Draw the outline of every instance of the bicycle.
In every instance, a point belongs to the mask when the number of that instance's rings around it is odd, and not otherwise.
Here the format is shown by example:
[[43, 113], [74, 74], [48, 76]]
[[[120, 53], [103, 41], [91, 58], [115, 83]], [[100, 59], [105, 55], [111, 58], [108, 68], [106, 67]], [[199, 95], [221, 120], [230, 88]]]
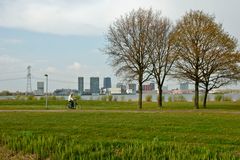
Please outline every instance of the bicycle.
[[73, 102], [73, 107], [70, 101], [67, 101], [66, 108], [71, 109], [77, 109], [78, 105], [77, 101], [75, 99]]

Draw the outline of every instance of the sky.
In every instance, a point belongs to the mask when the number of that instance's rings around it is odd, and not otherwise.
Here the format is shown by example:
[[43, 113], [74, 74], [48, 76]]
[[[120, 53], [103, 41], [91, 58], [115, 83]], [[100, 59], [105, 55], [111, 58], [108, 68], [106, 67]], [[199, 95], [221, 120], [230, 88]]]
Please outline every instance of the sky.
[[[119, 1], [115, 0], [0, 0], [0, 91], [4, 90], [15, 91], [26, 91], [27, 83], [27, 66], [31, 65], [31, 78], [32, 90], [36, 90], [36, 85], [37, 81], [45, 81], [44, 75], [48, 73], [49, 85], [49, 91], [61, 88], [66, 88], [77, 89], [77, 77], [84, 77], [85, 84], [85, 88], [89, 88], [89, 78], [95, 76], [100, 77], [100, 88], [102, 85], [104, 77], [111, 77], [113, 85], [122, 80], [120, 77], [115, 77], [114, 72], [109, 64], [108, 57], [102, 51], [106, 43], [106, 36], [109, 26], [117, 19], [121, 16], [135, 9], [141, 8], [161, 11], [162, 15], [171, 19], [174, 23], [190, 10], [201, 10], [216, 17], [216, 22], [223, 25], [224, 30], [240, 41], [240, 23], [239, 19], [240, 12], [239, 8], [240, 4], [239, 0], [203, 0], [123, 0]], [[166, 84], [169, 89], [177, 87], [178, 82], [169, 79]]]

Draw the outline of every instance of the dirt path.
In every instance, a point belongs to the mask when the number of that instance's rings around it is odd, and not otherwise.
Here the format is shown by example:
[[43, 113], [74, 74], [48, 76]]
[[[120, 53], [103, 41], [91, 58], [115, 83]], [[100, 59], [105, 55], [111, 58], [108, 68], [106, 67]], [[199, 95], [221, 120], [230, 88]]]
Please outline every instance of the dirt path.
[[33, 160], [37, 159], [37, 156], [32, 154], [27, 154], [17, 153], [13, 151], [6, 148], [7, 147], [0, 146], [0, 159], [3, 160]]

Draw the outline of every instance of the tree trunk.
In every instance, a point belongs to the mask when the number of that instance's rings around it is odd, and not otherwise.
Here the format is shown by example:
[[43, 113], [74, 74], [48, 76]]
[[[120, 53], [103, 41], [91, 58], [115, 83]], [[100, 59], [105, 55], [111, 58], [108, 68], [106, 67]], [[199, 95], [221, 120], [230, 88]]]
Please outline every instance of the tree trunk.
[[143, 76], [141, 73], [138, 78], [139, 88], [139, 96], [138, 103], [139, 109], [142, 109], [142, 87], [143, 81], [142, 83]]
[[199, 109], [199, 82], [197, 79], [195, 82], [195, 94], [194, 107], [197, 109]]
[[162, 105], [162, 100], [163, 102], [162, 97], [162, 88], [159, 84], [158, 86], [158, 93], [159, 91], [158, 98], [158, 105], [161, 109]]
[[138, 101], [139, 109], [142, 109], [142, 82], [139, 82], [139, 97]]
[[208, 90], [206, 88], [204, 95], [203, 107], [206, 108], [207, 98], [208, 94]]

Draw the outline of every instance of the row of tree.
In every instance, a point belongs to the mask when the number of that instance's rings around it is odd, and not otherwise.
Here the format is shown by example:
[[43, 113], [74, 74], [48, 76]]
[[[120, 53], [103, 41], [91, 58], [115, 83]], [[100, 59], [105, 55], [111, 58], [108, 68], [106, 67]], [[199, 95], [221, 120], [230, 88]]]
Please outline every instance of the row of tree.
[[240, 70], [238, 64], [240, 60], [240, 54], [237, 48], [237, 40], [224, 31], [222, 25], [215, 22], [214, 17], [201, 11], [191, 11], [185, 14], [175, 25], [167, 18], [161, 16], [160, 12], [154, 12], [152, 9], [146, 10], [140, 8], [129, 13], [119, 18], [110, 26], [106, 37], [108, 42], [103, 52], [108, 55], [112, 66], [116, 72], [116, 76], [121, 76], [128, 80], [137, 80], [139, 85], [139, 108], [142, 108], [142, 84], [152, 78], [154, 78], [157, 84], [159, 93], [158, 106], [162, 107], [162, 87], [167, 76], [193, 82], [195, 86], [195, 95], [194, 104], [195, 108], [199, 109], [199, 87], [204, 88], [205, 92], [203, 106], [206, 107], [207, 96], [210, 90], [220, 87], [229, 83], [233, 80], [239, 80]]

